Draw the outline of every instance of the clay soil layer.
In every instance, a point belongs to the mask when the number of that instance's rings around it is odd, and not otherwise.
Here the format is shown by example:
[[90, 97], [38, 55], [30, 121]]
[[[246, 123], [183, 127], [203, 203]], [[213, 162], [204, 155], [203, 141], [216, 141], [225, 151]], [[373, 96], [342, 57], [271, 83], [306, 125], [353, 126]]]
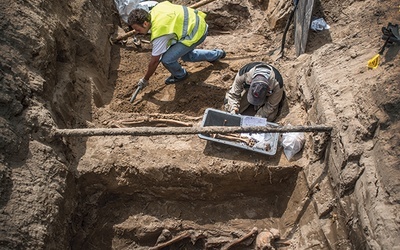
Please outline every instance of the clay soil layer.
[[[297, 57], [295, 49], [295, 26], [290, 24], [286, 38], [284, 57], [279, 56], [284, 29], [293, 7], [293, 1], [273, 0], [216, 0], [198, 8], [207, 14], [208, 38], [198, 47], [205, 49], [220, 48], [226, 50], [227, 57], [217, 62], [181, 62], [190, 75], [184, 82], [173, 85], [163, 84], [170, 73], [160, 64], [147, 87], [140, 92], [133, 103], [129, 102], [139, 79], [144, 76], [151, 53], [148, 35], [138, 35], [140, 46], [130, 37], [113, 44], [110, 40], [128, 31], [128, 27], [121, 19], [114, 0], [89, 1], [85, 0], [59, 1], [29, 0], [25, 1], [1, 1], [0, 9], [0, 249], [320, 249], [400, 249], [400, 184], [399, 122], [400, 98], [400, 44], [389, 43], [380, 57], [378, 69], [368, 69], [367, 62], [380, 51], [383, 45], [382, 30], [388, 23], [400, 24], [399, 1], [340, 1], [326, 0], [314, 1], [313, 17], [322, 18], [330, 25], [329, 29], [309, 32], [306, 52]], [[223, 110], [224, 97], [239, 69], [248, 62], [262, 61], [272, 64], [283, 75], [286, 97], [280, 115], [274, 123], [280, 126], [310, 126], [321, 125], [333, 128], [331, 132], [304, 132], [305, 147], [288, 161], [280, 141], [275, 154], [269, 155], [201, 138], [196, 134], [84, 136], [56, 136], [56, 129], [109, 129], [147, 127], [157, 128], [164, 127], [200, 127], [206, 109]], [[171, 2], [190, 6], [198, 1], [180, 0]]]

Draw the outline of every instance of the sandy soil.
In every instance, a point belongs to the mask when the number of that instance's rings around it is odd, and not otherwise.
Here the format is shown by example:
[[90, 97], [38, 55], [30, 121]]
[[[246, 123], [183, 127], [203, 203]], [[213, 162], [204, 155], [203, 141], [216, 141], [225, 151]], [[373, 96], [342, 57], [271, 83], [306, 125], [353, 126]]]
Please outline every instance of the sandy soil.
[[[147, 249], [180, 236], [186, 236], [163, 249], [224, 249], [245, 236], [249, 236], [229, 249], [255, 249], [262, 232], [280, 232], [272, 245], [276, 249], [394, 249], [399, 245], [399, 205], [400, 201], [399, 138], [400, 61], [398, 53], [399, 46], [392, 45], [387, 48], [377, 69], [369, 70], [365, 65], [380, 49], [383, 44], [381, 28], [389, 22], [400, 23], [400, 15], [396, 1], [316, 1], [313, 16], [324, 18], [330, 26], [329, 30], [310, 32], [306, 52], [299, 57], [295, 56], [293, 24], [286, 39], [285, 57], [278, 59], [283, 31], [291, 10], [290, 1], [216, 1], [199, 8], [208, 14], [209, 36], [200, 48], [224, 48], [228, 57], [218, 62], [182, 63], [191, 75], [184, 83], [165, 86], [164, 81], [170, 74], [160, 65], [147, 88], [140, 92], [133, 104], [129, 102], [138, 80], [144, 75], [152, 48], [144, 35], [141, 47], [136, 46], [131, 37], [122, 43], [111, 45], [108, 38], [123, 34], [126, 26], [122, 24], [112, 1], [73, 1], [66, 3], [31, 0], [26, 2], [1, 3], [1, 24], [0, 164], [0, 245], [2, 249]], [[324, 125], [334, 127], [331, 134], [307, 133], [304, 149], [289, 162], [280, 145], [275, 155], [266, 155], [202, 139], [194, 135], [55, 137], [55, 128], [127, 128], [137, 126], [165, 126], [156, 121], [174, 120], [195, 127], [199, 125], [207, 108], [222, 109], [223, 99], [238, 69], [250, 61], [263, 61], [273, 64], [283, 75], [287, 96], [283, 110], [276, 123], [280, 125]], [[189, 6], [196, 1], [175, 1]]]

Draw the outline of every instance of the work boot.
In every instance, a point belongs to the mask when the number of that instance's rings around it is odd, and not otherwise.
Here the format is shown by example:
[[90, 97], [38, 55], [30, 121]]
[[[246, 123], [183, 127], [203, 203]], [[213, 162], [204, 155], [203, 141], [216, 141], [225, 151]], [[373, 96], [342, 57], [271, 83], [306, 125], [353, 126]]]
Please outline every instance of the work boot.
[[172, 75], [168, 77], [165, 81], [165, 84], [169, 85], [170, 84], [174, 84], [182, 81], [186, 79], [188, 76], [189, 75], [187, 71], [185, 69], [185, 74], [184, 76], [179, 78]]
[[224, 50], [220, 49], [215, 49], [212, 51], [216, 51], [219, 52], [219, 57], [216, 59], [212, 61], [210, 61], [211, 63], [219, 61], [221, 59], [225, 58], [226, 56], [226, 52]]

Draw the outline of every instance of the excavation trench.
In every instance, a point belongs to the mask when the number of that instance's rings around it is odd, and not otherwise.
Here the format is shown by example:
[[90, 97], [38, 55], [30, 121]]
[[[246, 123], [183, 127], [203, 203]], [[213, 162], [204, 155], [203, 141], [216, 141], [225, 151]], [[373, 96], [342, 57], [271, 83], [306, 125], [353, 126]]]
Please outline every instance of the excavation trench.
[[[310, 32], [305, 53], [298, 57], [295, 52], [295, 33], [292, 24], [288, 29], [284, 58], [276, 59], [285, 25], [292, 10], [292, 1], [275, 0], [263, 1], [220, 0], [200, 7], [207, 14], [208, 36], [199, 49], [224, 49], [227, 57], [217, 62], [180, 62], [190, 75], [183, 83], [172, 85], [163, 84], [170, 73], [160, 64], [146, 88], [140, 91], [132, 104], [130, 99], [138, 82], [145, 74], [151, 53], [151, 44], [144, 42], [138, 47], [131, 37], [117, 44], [110, 44], [110, 37], [124, 34], [127, 27], [121, 20], [113, 1], [105, 0], [54, 1], [30, 0], [26, 1], [10, 1], [1, 5], [1, 32], [0, 109], [1, 113], [0, 160], [0, 215], [1, 225], [0, 246], [7, 249], [255, 249], [257, 236], [274, 228], [280, 233], [280, 239], [272, 242], [277, 249], [389, 249], [399, 245], [398, 228], [398, 142], [398, 61], [397, 52], [389, 49], [381, 65], [375, 70], [366, 70], [366, 63], [378, 50], [383, 22], [398, 23], [398, 13], [393, 7], [394, 1], [344, 1], [339, 5], [334, 0], [316, 1], [312, 16], [324, 18], [331, 28], [320, 32]], [[280, 145], [274, 155], [267, 155], [203, 139], [193, 132], [173, 135], [148, 128], [138, 137], [128, 126], [139, 125], [155, 127], [169, 119], [169, 125], [199, 124], [207, 108], [223, 110], [224, 97], [241, 68], [248, 63], [258, 61], [271, 63], [282, 73], [286, 98], [280, 114], [275, 122], [282, 126], [328, 126], [330, 137], [324, 132], [306, 132], [304, 148], [289, 161]], [[71, 128], [86, 132], [76, 137], [68, 136]], [[120, 129], [110, 137], [97, 130]], [[199, 1], [183, 0], [172, 2], [189, 5]], [[149, 41], [149, 35], [137, 37]], [[225, 122], [218, 120], [218, 127]]]
[[[256, 228], [258, 232], [278, 229], [282, 242], [274, 242], [274, 246], [283, 249], [290, 244], [300, 246], [307, 245], [314, 240], [326, 245], [326, 235], [318, 228], [305, 229], [304, 233], [307, 243], [300, 243], [298, 229], [302, 221], [313, 221], [320, 216], [309, 203], [310, 191], [303, 168], [307, 162], [301, 151], [290, 163], [284, 156], [282, 147], [278, 147], [276, 154], [267, 155], [202, 139], [194, 133], [192, 128], [185, 128], [188, 133], [179, 134], [179, 128], [172, 129], [176, 133], [157, 133], [161, 128], [146, 127], [144, 133], [134, 134], [128, 126], [140, 121], [152, 121], [158, 119], [198, 125], [206, 109], [222, 109], [224, 94], [228, 89], [238, 69], [245, 63], [251, 61], [251, 51], [241, 51], [249, 57], [235, 57], [233, 44], [251, 44], [255, 41], [265, 40], [264, 35], [254, 35], [234, 42], [243, 27], [235, 26], [234, 18], [249, 15], [257, 16], [261, 6], [248, 7], [227, 2], [212, 7], [209, 17], [210, 30], [208, 40], [200, 47], [209, 48], [225, 46], [232, 59], [212, 64], [207, 62], [182, 64], [191, 74], [189, 80], [182, 84], [164, 86], [163, 81], [168, 72], [160, 65], [149, 86], [140, 92], [133, 103], [128, 102], [135, 89], [131, 79], [140, 79], [145, 71], [151, 47], [145, 42], [138, 48], [129, 37], [125, 44], [112, 45], [109, 79], [94, 78], [95, 92], [84, 94], [92, 97], [96, 107], [86, 112], [92, 116], [89, 128], [81, 129], [77, 137], [68, 137], [77, 131], [65, 129], [56, 130], [57, 136], [65, 136], [76, 159], [77, 187], [76, 207], [72, 213], [69, 243], [73, 249], [148, 249], [186, 233], [191, 235], [168, 245], [169, 249], [220, 249], [236, 241]], [[254, 249], [256, 233], [246, 240], [237, 244], [237, 249]], [[289, 89], [282, 113], [282, 118], [289, 114], [289, 100], [294, 98]], [[306, 124], [299, 117], [304, 114], [292, 111], [291, 115], [295, 125]], [[75, 104], [72, 94], [66, 106]], [[332, 127], [325, 127], [319, 132], [330, 131]], [[328, 233], [336, 240], [336, 231]], [[220, 34], [222, 27], [229, 28], [226, 32]], [[267, 46], [270, 41], [264, 41], [262, 46]], [[66, 117], [65, 113], [61, 110], [60, 117]], [[316, 168], [324, 169], [323, 163]], [[324, 153], [324, 145], [319, 153]], [[226, 19], [231, 21], [227, 27]], [[108, 85], [100, 84], [109, 81]]]
[[[74, 217], [75, 224], [80, 225], [73, 238], [73, 248], [85, 247], [85, 249], [134, 247], [146, 249], [155, 245], [163, 230], [170, 230], [172, 237], [187, 232], [202, 234], [200, 238], [194, 242], [187, 238], [171, 245], [171, 249], [218, 249], [256, 227], [260, 230], [264, 229], [279, 228], [288, 233], [293, 229], [300, 212], [299, 206], [307, 195], [308, 190], [301, 167], [295, 165], [282, 167], [270, 165], [263, 155], [252, 154], [246, 158], [247, 151], [241, 150], [233, 154], [235, 159], [248, 158], [244, 162], [233, 159], [220, 158], [211, 152], [216, 149], [231, 155], [236, 149], [230, 146], [216, 147], [213, 142], [204, 142], [192, 136], [182, 136], [182, 140], [187, 143], [206, 146], [210, 151], [204, 156], [199, 152], [191, 152], [189, 148], [178, 154], [161, 143], [168, 138], [156, 136], [153, 140], [157, 149], [144, 149], [143, 156], [132, 157], [131, 162], [126, 162], [127, 151], [135, 154], [133, 149], [127, 145], [121, 145], [121, 140], [115, 139], [106, 142], [93, 138], [89, 140], [114, 152], [104, 160], [105, 151], [89, 153], [83, 157], [78, 168], [80, 175], [78, 182], [81, 192], [78, 211]], [[250, 241], [240, 247], [242, 249], [253, 249], [254, 245]], [[139, 138], [130, 138], [137, 143], [143, 143]], [[160, 156], [169, 154], [170, 160]], [[159, 147], [167, 147], [161, 153]], [[197, 156], [193, 157], [186, 155], [190, 153]], [[179, 164], [182, 160], [186, 160], [185, 164]], [[152, 159], [147, 154], [153, 155]]]
[[[211, 48], [224, 47], [228, 53], [228, 58], [216, 63], [203, 62], [182, 64], [191, 74], [185, 83], [165, 86], [164, 81], [169, 72], [160, 65], [146, 88], [139, 93], [133, 103], [129, 101], [135, 89], [135, 81], [141, 78], [146, 70], [151, 48], [150, 44], [144, 43], [138, 48], [130, 37], [125, 43], [110, 45], [109, 67], [99, 63], [92, 65], [84, 55], [82, 59], [90, 70], [82, 66], [76, 79], [87, 79], [73, 84], [75, 92], [68, 92], [62, 88], [54, 93], [63, 93], [52, 106], [59, 126], [55, 133], [66, 142], [70, 149], [69, 155], [76, 178], [69, 190], [66, 210], [72, 216], [60, 217], [60, 221], [71, 221], [65, 241], [74, 249], [147, 249], [176, 240], [168, 245], [169, 249], [222, 249], [232, 243], [237, 243], [237, 249], [254, 249], [257, 233], [277, 228], [282, 242], [274, 241], [274, 246], [284, 250], [289, 244], [300, 248], [314, 244], [327, 245], [332, 241], [346, 237], [338, 221], [326, 221], [322, 230], [319, 226], [319, 219], [329, 217], [332, 210], [328, 198], [320, 201], [318, 209], [310, 205], [311, 191], [307, 179], [312, 180], [312, 189], [323, 185], [325, 193], [331, 188], [324, 178], [326, 171], [324, 156], [328, 140], [320, 136], [333, 128], [322, 124], [303, 120], [305, 111], [298, 107], [307, 106], [302, 100], [290, 103], [297, 98], [298, 93], [292, 90], [295, 77], [288, 77], [286, 99], [279, 119], [287, 118], [286, 124], [298, 125], [311, 124], [323, 130], [304, 130], [307, 135], [305, 149], [296, 155], [292, 161], [288, 161], [280, 145], [274, 155], [267, 155], [202, 139], [195, 133], [211, 131], [196, 131], [192, 128], [175, 128], [170, 134], [163, 128], [150, 128], [157, 120], [182, 125], [188, 124], [199, 125], [203, 115], [208, 108], [221, 110], [223, 106], [223, 97], [230, 86], [238, 69], [251, 60], [269, 60], [263, 57], [253, 58], [254, 50], [245, 47], [257, 43], [260, 50], [265, 50], [272, 43], [263, 32], [247, 36], [246, 21], [235, 19], [250, 16], [262, 19], [264, 6], [235, 4], [230, 2], [221, 2], [210, 7], [208, 19], [210, 26], [209, 35], [200, 48]], [[102, 42], [108, 42], [109, 33], [99, 31]], [[97, 41], [95, 51], [102, 51], [103, 46]], [[136, 135], [129, 126], [138, 126]], [[315, 166], [308, 166], [310, 156]], [[250, 235], [248, 239], [236, 242], [246, 235]], [[57, 71], [64, 72], [63, 63]], [[187, 233], [190, 237], [178, 238]], [[81, 128], [77, 134], [72, 129]], [[258, 230], [256, 234], [251, 233], [254, 228]], [[141, 130], [139, 123], [146, 127]], [[180, 129], [188, 133], [178, 133]]]

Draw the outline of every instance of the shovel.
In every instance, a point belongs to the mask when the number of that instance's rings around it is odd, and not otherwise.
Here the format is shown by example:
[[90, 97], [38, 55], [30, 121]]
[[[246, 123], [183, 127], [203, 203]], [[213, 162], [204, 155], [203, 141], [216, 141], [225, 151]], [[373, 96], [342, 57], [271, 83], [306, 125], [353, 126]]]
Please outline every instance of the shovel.
[[141, 86], [138, 86], [136, 90], [132, 95], [130, 101], [130, 103], [134, 103], [133, 102], [138, 94], [142, 88]]
[[284, 56], [284, 47], [286, 39], [286, 35], [290, 25], [293, 18], [299, 2], [299, 0], [295, 0], [293, 9], [290, 14], [289, 19], [287, 21], [284, 32], [283, 33], [281, 45], [281, 49], [278, 55], [278, 57], [277, 59], [285, 57]]
[[400, 38], [398, 26], [397, 24], [393, 25], [392, 23], [389, 23], [387, 27], [383, 27], [382, 30], [383, 34], [382, 39], [385, 39], [385, 42], [379, 53], [369, 60], [367, 64], [368, 68], [372, 69], [376, 69], [379, 65], [380, 61], [380, 58], [384, 51], [386, 46], [387, 46], [388, 42], [391, 42], [400, 43]]

